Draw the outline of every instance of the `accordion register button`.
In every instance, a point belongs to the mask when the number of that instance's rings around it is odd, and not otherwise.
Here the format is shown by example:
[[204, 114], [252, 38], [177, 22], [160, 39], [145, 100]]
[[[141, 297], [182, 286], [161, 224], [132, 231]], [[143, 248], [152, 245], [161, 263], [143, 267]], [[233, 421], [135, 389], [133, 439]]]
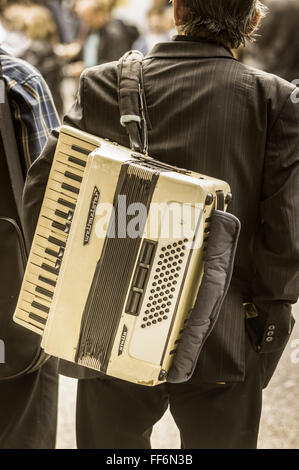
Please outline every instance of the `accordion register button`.
[[136, 279], [134, 285], [134, 287], [141, 289], [144, 287], [145, 282], [148, 270], [144, 268], [139, 267], [137, 270], [136, 275]]
[[141, 293], [135, 292], [132, 291], [130, 295], [129, 304], [127, 310], [129, 312], [133, 314], [137, 313], [141, 297]]
[[150, 265], [151, 261], [155, 246], [155, 244], [147, 241], [145, 241], [143, 245], [140, 261], [142, 264], [146, 265]]

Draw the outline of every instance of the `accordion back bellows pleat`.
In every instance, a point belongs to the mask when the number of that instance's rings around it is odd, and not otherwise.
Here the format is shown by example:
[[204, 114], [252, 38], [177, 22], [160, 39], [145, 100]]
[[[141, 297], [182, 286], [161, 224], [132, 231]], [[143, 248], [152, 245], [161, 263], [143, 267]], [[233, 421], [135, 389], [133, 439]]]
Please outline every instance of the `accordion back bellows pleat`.
[[[170, 166], [118, 145], [64, 125], [60, 130], [58, 142], [14, 318], [16, 322], [42, 336], [42, 347], [47, 354], [102, 372], [108, 375], [139, 384], [153, 386], [165, 381], [182, 382], [190, 378], [200, 350], [216, 320], [230, 280], [236, 244], [240, 227], [237, 219], [224, 212], [231, 197], [229, 185], [225, 182], [189, 171]], [[207, 300], [200, 286], [205, 286], [213, 295]], [[216, 271], [217, 282], [211, 287], [211, 271]], [[193, 346], [188, 349], [189, 338]]]

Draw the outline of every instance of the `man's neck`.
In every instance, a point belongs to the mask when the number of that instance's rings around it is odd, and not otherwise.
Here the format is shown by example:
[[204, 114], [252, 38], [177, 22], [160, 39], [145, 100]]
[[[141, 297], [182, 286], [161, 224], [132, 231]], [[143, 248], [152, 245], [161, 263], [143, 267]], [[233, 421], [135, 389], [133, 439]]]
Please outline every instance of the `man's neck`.
[[220, 45], [224, 46], [226, 48], [232, 53], [234, 53], [234, 50], [224, 42], [219, 41], [216, 39], [211, 38], [207, 38], [204, 33], [196, 35], [196, 37], [192, 37], [187, 35], [182, 31], [180, 27], [177, 27], [178, 36], [186, 38], [186, 39], [189, 38], [196, 41], [196, 40], [201, 41], [199, 40], [205, 41], [209, 41], [217, 43]]

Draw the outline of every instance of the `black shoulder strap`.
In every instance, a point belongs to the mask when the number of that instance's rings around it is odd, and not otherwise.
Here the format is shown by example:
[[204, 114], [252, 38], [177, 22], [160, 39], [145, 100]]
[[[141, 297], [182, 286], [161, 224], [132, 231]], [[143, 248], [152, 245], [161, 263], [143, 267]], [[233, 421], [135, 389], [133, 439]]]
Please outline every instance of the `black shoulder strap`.
[[145, 113], [145, 102], [143, 86], [143, 77], [142, 68], [143, 54], [136, 50], [127, 52], [119, 61], [118, 66], [118, 91], [120, 115], [120, 121], [122, 126], [126, 127], [130, 140], [130, 145], [133, 150], [147, 154], [148, 143], [147, 124]]
[[20, 158], [16, 141], [14, 128], [8, 98], [6, 84], [3, 76], [1, 62], [0, 63], [0, 132], [4, 150], [4, 158], [6, 158], [8, 170], [10, 178], [12, 190], [20, 223], [22, 222], [21, 213], [22, 194], [24, 185], [24, 179], [21, 166]]

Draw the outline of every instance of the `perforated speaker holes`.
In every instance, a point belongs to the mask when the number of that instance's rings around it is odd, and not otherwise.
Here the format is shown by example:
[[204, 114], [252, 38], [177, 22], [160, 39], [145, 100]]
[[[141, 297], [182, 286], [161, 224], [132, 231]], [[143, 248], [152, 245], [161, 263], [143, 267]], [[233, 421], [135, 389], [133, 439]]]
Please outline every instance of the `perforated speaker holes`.
[[184, 239], [175, 242], [166, 246], [162, 247], [158, 255], [159, 259], [157, 266], [153, 275], [153, 281], [151, 286], [150, 295], [146, 303], [146, 309], [143, 316], [143, 322], [140, 327], [144, 329], [151, 326], [160, 324], [164, 321], [168, 320], [170, 311], [171, 311], [175, 291], [179, 287], [178, 282], [184, 258], [187, 254], [185, 245], [188, 241], [188, 239]]

